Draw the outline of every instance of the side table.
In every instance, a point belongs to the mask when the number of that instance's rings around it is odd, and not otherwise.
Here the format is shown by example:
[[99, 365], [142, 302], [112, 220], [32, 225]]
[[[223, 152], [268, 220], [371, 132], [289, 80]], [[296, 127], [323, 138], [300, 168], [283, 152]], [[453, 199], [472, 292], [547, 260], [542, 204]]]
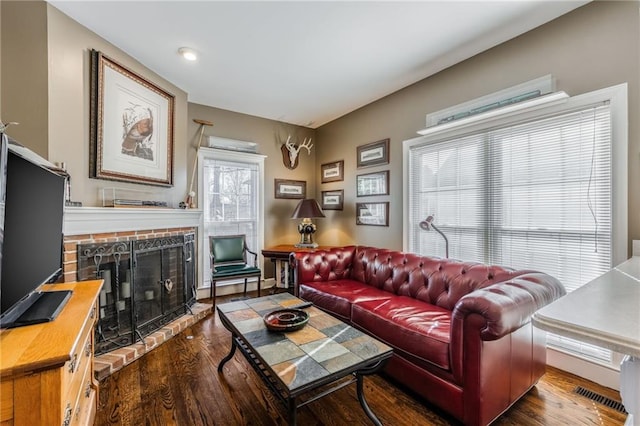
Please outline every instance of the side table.
[[279, 287], [289, 289], [292, 276], [289, 263], [289, 255], [293, 252], [310, 252], [318, 250], [329, 249], [333, 246], [319, 246], [315, 248], [301, 248], [294, 245], [284, 245], [278, 245], [266, 248], [261, 251], [264, 258], [270, 259], [275, 264], [275, 273], [276, 287]]
[[536, 312], [532, 318], [533, 325], [544, 330], [616, 351], [625, 355], [620, 367], [620, 392], [624, 406], [629, 414], [625, 426], [640, 426], [640, 317], [638, 313], [638, 300], [640, 300], [640, 256], [634, 256], [606, 273]]

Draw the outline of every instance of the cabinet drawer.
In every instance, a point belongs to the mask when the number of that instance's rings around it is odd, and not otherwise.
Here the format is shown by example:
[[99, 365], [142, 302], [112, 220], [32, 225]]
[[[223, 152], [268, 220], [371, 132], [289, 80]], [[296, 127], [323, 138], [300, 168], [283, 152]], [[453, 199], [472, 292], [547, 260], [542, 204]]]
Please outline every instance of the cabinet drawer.
[[[80, 380], [74, 383], [69, 398], [76, 398], [71, 400], [71, 406], [73, 406], [72, 417], [70, 423], [72, 425], [84, 424], [83, 421], [86, 422], [87, 415], [92, 411], [95, 411], [95, 391], [92, 376], [92, 369], [90, 365], [87, 365], [83, 375], [78, 375]], [[91, 405], [92, 395], [93, 397], [93, 406]]]
[[14, 385], [13, 380], [3, 381], [0, 385], [0, 423], [5, 424], [5, 422], [9, 423], [9, 420], [13, 419], [13, 404], [14, 390], [13, 392]]
[[76, 410], [77, 415], [73, 420], [72, 425], [77, 426], [92, 426], [94, 423], [96, 411], [97, 397], [97, 393], [94, 387], [91, 387], [88, 396], [85, 395], [83, 390], [82, 398], [81, 402]]
[[62, 388], [61, 395], [68, 395], [73, 384], [74, 381], [80, 380], [86, 367], [92, 365], [93, 351], [93, 322], [90, 322], [86, 328], [82, 332], [78, 340], [79, 344], [75, 347], [70, 360], [65, 363], [62, 373]]

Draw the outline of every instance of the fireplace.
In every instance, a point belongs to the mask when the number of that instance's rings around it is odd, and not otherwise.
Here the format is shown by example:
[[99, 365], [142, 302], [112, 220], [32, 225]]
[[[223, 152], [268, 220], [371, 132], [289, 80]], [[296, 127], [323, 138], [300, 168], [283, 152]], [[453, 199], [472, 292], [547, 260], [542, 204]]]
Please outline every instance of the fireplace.
[[159, 329], [172, 320], [186, 313], [195, 302], [196, 296], [194, 242], [194, 233], [185, 233], [180, 235], [124, 241], [78, 244], [77, 249], [78, 268], [77, 266], [78, 281], [101, 278], [105, 281], [99, 298], [100, 312], [95, 334], [95, 353], [100, 354], [132, 344]]
[[[113, 354], [133, 348], [138, 356], [153, 348], [181, 330], [184, 325], [176, 326], [178, 321], [190, 323], [206, 314], [195, 301], [198, 278], [202, 273], [202, 261], [196, 243], [200, 230], [202, 214], [200, 210], [82, 207], [65, 207], [63, 281], [69, 282], [85, 279], [105, 278], [104, 292], [100, 296], [100, 327], [96, 329], [96, 353], [102, 354], [95, 359], [103, 357], [114, 358]], [[145, 269], [158, 269], [146, 282], [141, 272]], [[163, 293], [157, 281], [162, 281]], [[152, 261], [160, 265], [149, 266]], [[127, 363], [133, 361], [127, 355]], [[110, 371], [116, 371], [112, 364]]]

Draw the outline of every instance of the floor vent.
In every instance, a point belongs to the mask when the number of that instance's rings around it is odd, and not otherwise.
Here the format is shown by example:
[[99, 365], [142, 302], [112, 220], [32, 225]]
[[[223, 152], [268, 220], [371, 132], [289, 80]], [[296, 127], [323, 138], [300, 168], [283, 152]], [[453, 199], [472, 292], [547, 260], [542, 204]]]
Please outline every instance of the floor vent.
[[579, 386], [574, 389], [574, 393], [576, 393], [592, 400], [622, 413], [627, 414], [627, 413], [623, 404], [610, 398], [587, 389], [581, 386]]

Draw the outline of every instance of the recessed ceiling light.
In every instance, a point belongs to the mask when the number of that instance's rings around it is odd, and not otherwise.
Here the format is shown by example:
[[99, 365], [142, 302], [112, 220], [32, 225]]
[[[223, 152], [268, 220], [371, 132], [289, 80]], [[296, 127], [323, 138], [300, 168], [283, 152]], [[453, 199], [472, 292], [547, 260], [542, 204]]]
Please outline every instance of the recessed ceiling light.
[[182, 47], [178, 49], [178, 53], [186, 59], [190, 61], [193, 61], [197, 60], [197, 56], [196, 51], [190, 48], [186, 47]]

